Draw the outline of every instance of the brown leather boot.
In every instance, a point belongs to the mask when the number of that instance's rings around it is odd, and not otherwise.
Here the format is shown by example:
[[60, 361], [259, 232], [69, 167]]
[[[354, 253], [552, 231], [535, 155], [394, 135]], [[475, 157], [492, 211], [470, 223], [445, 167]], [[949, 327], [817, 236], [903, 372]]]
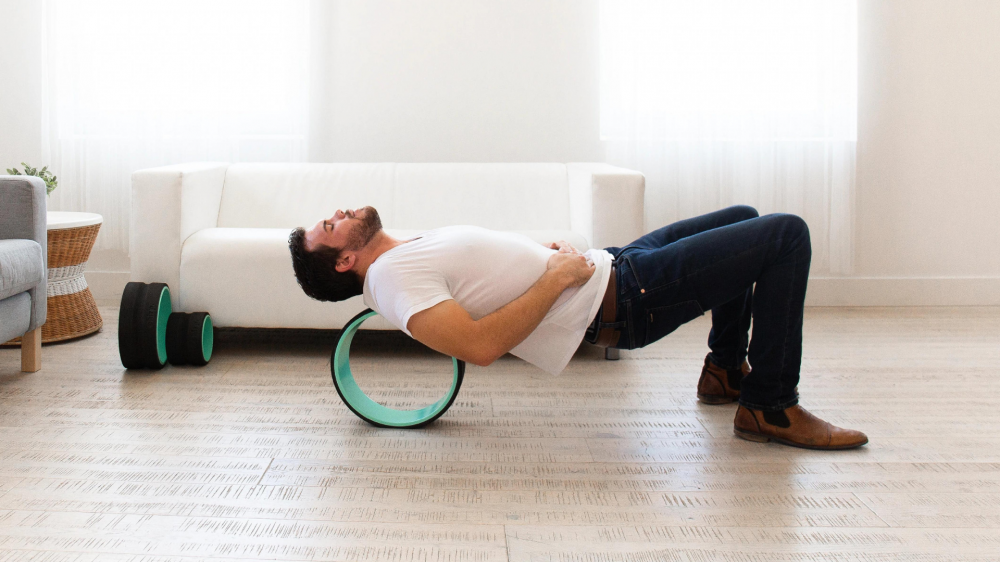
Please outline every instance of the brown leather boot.
[[700, 401], [706, 404], [726, 404], [738, 400], [740, 393], [740, 383], [743, 377], [750, 373], [751, 368], [745, 359], [740, 369], [727, 370], [717, 366], [711, 362], [707, 354], [697, 389], [697, 396]]
[[740, 405], [737, 410], [734, 422], [734, 431], [737, 436], [751, 441], [766, 442], [773, 440], [787, 445], [810, 449], [829, 450], [852, 449], [868, 443], [868, 437], [862, 432], [840, 428], [818, 418], [800, 406], [796, 405], [778, 412], [765, 412], [749, 409]]

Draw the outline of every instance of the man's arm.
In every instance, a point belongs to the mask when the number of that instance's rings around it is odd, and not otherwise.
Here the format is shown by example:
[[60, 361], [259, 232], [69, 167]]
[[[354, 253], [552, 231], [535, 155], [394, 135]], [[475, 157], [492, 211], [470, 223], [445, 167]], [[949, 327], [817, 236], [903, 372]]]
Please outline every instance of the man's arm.
[[521, 296], [481, 319], [475, 320], [454, 300], [445, 301], [411, 316], [406, 327], [415, 339], [440, 352], [480, 366], [487, 366], [522, 342], [536, 328], [565, 289], [584, 285], [593, 274], [595, 268], [583, 255], [566, 252], [560, 252], [550, 257], [547, 271]]

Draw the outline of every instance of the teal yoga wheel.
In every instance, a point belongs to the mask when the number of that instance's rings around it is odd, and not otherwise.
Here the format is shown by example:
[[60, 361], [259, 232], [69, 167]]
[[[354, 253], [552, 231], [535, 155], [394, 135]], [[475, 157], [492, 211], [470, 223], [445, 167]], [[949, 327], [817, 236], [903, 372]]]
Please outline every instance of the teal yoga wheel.
[[350, 320], [343, 330], [331, 358], [331, 369], [334, 386], [343, 401], [354, 414], [374, 426], [390, 428], [416, 428], [429, 424], [445, 413], [455, 401], [464, 377], [465, 362], [453, 357], [453, 381], [450, 389], [441, 399], [430, 405], [412, 410], [398, 410], [381, 405], [366, 395], [357, 384], [350, 369], [350, 347], [354, 337], [361, 324], [366, 320], [378, 314], [374, 310], [367, 309]]

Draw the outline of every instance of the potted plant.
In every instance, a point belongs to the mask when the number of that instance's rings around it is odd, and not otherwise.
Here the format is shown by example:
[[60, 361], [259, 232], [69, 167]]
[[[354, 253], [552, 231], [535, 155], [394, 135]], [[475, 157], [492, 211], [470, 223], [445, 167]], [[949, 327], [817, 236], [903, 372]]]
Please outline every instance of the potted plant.
[[[58, 186], [57, 177], [47, 170], [47, 166], [43, 167], [40, 171], [22, 162], [21, 164], [24, 169], [23, 175], [38, 177], [46, 183], [47, 196]], [[15, 175], [22, 175], [22, 174], [16, 167], [7, 169], [8, 174]]]

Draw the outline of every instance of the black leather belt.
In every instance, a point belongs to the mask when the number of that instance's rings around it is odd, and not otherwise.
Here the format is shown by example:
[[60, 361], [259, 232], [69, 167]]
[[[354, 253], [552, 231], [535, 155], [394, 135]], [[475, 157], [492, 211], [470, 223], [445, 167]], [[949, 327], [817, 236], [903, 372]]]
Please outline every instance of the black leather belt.
[[616, 269], [612, 261], [610, 275], [606, 291], [603, 298], [601, 307], [587, 335], [594, 339], [587, 338], [587, 341], [601, 347], [612, 347], [617, 344], [621, 334], [620, 329], [612, 328], [599, 328], [599, 324], [613, 324], [616, 320], [617, 310]]

